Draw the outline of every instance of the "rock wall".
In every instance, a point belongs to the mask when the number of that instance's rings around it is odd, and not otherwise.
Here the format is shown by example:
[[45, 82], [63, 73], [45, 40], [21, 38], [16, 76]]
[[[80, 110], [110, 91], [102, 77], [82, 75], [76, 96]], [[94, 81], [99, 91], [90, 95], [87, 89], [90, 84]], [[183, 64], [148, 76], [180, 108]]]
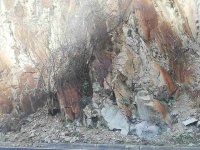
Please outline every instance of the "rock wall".
[[[83, 95], [88, 97], [92, 95], [91, 84], [89, 73], [88, 62], [90, 62], [91, 53], [96, 49], [100, 50], [101, 44], [101, 39], [106, 37], [106, 33], [115, 26], [119, 19], [118, 14], [122, 13], [119, 9], [118, 2], [114, 3], [110, 1], [77, 1], [69, 0], [65, 1], [43, 0], [32, 0], [28, 1], [20, 0], [7, 1], [3, 0], [0, 3], [0, 12], [1, 16], [0, 27], [0, 41], [1, 39], [0, 50], [1, 54], [0, 59], [0, 69], [1, 75], [0, 110], [1, 114], [7, 113], [15, 116], [28, 115], [38, 110], [36, 109], [43, 106], [47, 102], [54, 110], [54, 100], [58, 100], [61, 108], [67, 118], [74, 119], [80, 116], [80, 105], [86, 105], [87, 102], [80, 102]], [[104, 54], [98, 54], [104, 60]], [[78, 60], [73, 63], [73, 59]]]
[[[138, 91], [147, 90], [155, 99], [167, 101], [171, 97], [177, 99], [182, 94], [186, 92], [193, 99], [198, 98], [199, 82], [199, 29], [199, 0], [192, 1], [170, 0], [163, 1], [145, 0], [109, 0], [105, 1], [99, 0], [91, 0], [87, 1], [81, 0], [76, 1], [72, 0], [31, 0], [27, 1], [21, 0], [2, 0], [0, 3], [0, 42], [0, 113], [14, 113], [27, 115], [36, 111], [38, 107], [42, 107], [47, 101], [51, 103], [52, 99], [58, 99], [60, 105], [61, 111], [65, 113], [65, 118], [73, 120], [84, 116], [83, 110], [85, 106], [92, 103], [93, 107], [97, 104], [92, 97], [95, 88], [93, 83], [99, 84], [108, 98], [106, 99], [119, 107], [124, 115], [129, 119], [136, 115], [135, 98]], [[49, 93], [54, 93], [56, 97], [51, 97]]]

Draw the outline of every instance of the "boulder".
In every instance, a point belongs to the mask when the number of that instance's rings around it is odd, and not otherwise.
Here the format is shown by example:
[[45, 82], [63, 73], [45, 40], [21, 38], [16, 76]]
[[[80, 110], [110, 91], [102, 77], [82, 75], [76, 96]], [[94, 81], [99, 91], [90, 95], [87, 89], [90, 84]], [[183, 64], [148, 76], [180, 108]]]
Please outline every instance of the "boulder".
[[195, 118], [190, 118], [182, 122], [185, 126], [189, 126], [190, 125], [195, 124], [199, 121]]
[[158, 126], [151, 124], [146, 121], [143, 121], [143, 122], [136, 124], [134, 128], [136, 135], [140, 137], [141, 138], [148, 138], [146, 139], [150, 138], [153, 138], [159, 135], [160, 131], [160, 128]]
[[105, 107], [101, 110], [101, 114], [106, 121], [107, 122], [107, 126], [108, 126], [110, 130], [116, 129], [120, 129], [121, 130], [121, 134], [127, 135], [129, 131], [129, 126], [128, 121], [121, 111], [117, 106], [107, 103], [103, 106]]

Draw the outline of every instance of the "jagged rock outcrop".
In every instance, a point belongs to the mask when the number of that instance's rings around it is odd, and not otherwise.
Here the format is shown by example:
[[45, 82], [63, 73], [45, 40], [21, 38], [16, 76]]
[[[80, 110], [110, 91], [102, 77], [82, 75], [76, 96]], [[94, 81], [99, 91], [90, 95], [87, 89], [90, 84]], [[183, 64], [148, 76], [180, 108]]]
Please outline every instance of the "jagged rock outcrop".
[[84, 118], [84, 113], [83, 109], [89, 104], [94, 103], [92, 98], [93, 94], [93, 83], [97, 83], [103, 90], [104, 95], [106, 93], [109, 100], [120, 109], [125, 116], [130, 120], [136, 115], [135, 97], [138, 91], [146, 90], [155, 98], [166, 102], [172, 97], [177, 100], [180, 95], [185, 92], [193, 99], [198, 98], [199, 84], [199, 75], [200, 71], [199, 62], [199, 1], [161, 0], [156, 1], [150, 0], [120, 0], [116, 1], [112, 0], [103, 1], [99, 0], [80, 1], [68, 0], [69, 1], [37, 0], [24, 1], [22, 0], [2, 0], [0, 3], [0, 54], [0, 113], [16, 114], [25, 116], [36, 111], [46, 103], [54, 109], [53, 103], [55, 100], [59, 102], [59, 106], [66, 119], [74, 120]]

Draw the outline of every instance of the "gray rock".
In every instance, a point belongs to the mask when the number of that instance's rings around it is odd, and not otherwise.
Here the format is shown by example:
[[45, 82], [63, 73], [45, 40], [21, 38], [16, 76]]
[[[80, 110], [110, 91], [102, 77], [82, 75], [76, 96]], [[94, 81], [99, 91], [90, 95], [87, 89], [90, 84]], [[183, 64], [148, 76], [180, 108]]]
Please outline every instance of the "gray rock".
[[141, 138], [148, 138], [146, 139], [151, 138], [158, 136], [160, 132], [160, 130], [158, 126], [151, 124], [146, 121], [144, 121], [140, 123], [135, 125], [135, 129], [136, 135], [140, 137]]
[[60, 141], [58, 140], [52, 140], [52, 143], [60, 143]]
[[193, 133], [193, 129], [189, 129], [188, 128], [187, 133]]
[[197, 123], [199, 121], [195, 118], [190, 118], [182, 122], [185, 126], [191, 125]]
[[70, 142], [70, 141], [72, 138], [68, 136], [64, 137], [64, 139], [65, 142]]
[[200, 127], [200, 121], [197, 122], [197, 127]]
[[140, 118], [140, 119], [144, 120], [149, 121], [151, 117], [151, 113], [149, 107], [145, 105], [147, 103], [151, 101], [149, 100], [153, 100], [152, 99], [151, 95], [148, 94], [148, 91], [142, 90], [143, 91], [139, 91], [136, 96], [135, 99], [136, 104], [138, 109], [138, 114]]
[[33, 132], [28, 136], [31, 138], [35, 136], [35, 133]]
[[[95, 111], [93, 107], [88, 105], [88, 106], [85, 107], [84, 110], [83, 110], [86, 117], [84, 121], [85, 121], [85, 125], [88, 127], [96, 127], [98, 119], [97, 120], [98, 116], [98, 112], [96, 110]], [[97, 119], [94, 119], [95, 118]]]
[[98, 82], [94, 82], [93, 85], [93, 91], [96, 92], [100, 92], [98, 91], [102, 90], [102, 88]]
[[104, 107], [101, 111], [101, 113], [104, 119], [105, 119], [110, 130], [117, 129], [121, 129], [121, 134], [127, 135], [129, 131], [129, 126], [128, 121], [117, 106], [107, 103], [106, 103]]
[[30, 117], [28, 117], [27, 119], [26, 117], [26, 121], [31, 122], [32, 122], [32, 118]]
[[73, 143], [77, 141], [79, 139], [77, 137], [73, 137], [70, 141], [70, 143]]
[[188, 146], [191, 147], [195, 146], [195, 144], [193, 143], [189, 143]]
[[1, 133], [0, 134], [0, 142], [5, 142], [6, 141], [6, 137], [5, 134]]
[[44, 140], [45, 143], [51, 143], [51, 139], [48, 137], [47, 136]]

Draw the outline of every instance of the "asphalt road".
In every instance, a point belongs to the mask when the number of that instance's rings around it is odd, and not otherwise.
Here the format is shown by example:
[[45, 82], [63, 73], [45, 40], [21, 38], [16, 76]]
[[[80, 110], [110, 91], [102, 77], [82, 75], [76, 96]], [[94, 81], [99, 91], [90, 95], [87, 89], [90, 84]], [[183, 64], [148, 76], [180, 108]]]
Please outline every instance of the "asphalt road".
[[99, 144], [50, 144], [46, 145], [46, 144], [44, 145], [37, 145], [39, 146], [34, 148], [32, 147], [0, 147], [0, 150], [200, 150], [200, 147], [185, 147], [161, 146], [155, 146], [131, 145], [117, 145]]

